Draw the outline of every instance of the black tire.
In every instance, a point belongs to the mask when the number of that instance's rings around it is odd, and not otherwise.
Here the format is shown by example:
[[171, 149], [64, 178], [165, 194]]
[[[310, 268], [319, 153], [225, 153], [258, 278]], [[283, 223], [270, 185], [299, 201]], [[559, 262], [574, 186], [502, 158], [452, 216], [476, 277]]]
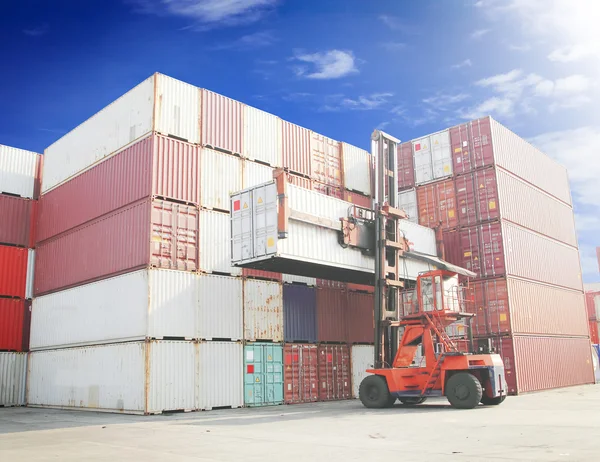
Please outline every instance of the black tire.
[[415, 398], [400, 398], [401, 403], [407, 406], [411, 406], [421, 404], [426, 401], [427, 398], [423, 397], [417, 397]]
[[388, 388], [386, 380], [382, 377], [377, 375], [369, 375], [361, 383], [359, 389], [359, 398], [364, 406], [368, 408], [387, 408], [392, 406], [397, 399], [391, 395]]
[[502, 403], [505, 399], [507, 395], [503, 395], [498, 397], [490, 398], [484, 395], [483, 395], [481, 399], [481, 403], [484, 405], [498, 405]]
[[452, 375], [447, 381], [445, 389], [446, 397], [452, 406], [459, 409], [473, 409], [478, 405], [482, 398], [483, 393], [481, 384], [475, 376], [469, 373], [463, 372]]

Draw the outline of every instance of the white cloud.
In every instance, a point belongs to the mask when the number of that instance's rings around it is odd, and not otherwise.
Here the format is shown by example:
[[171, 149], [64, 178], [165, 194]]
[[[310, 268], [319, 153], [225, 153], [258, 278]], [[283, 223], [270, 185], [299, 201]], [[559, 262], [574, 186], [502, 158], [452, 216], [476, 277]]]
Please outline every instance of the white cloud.
[[[575, 214], [575, 219], [577, 230], [581, 232], [594, 231], [600, 231], [600, 216], [594, 215], [589, 215], [578, 213]], [[598, 244], [600, 247], [600, 238]]]
[[389, 99], [395, 95], [392, 93], [375, 93], [368, 95], [362, 95], [355, 98], [346, 97], [345, 95], [329, 95], [325, 98], [327, 103], [321, 107], [321, 111], [330, 112], [334, 112], [346, 110], [355, 111], [368, 111], [380, 109], [389, 104]]
[[570, 62], [579, 61], [588, 58], [600, 57], [600, 44], [596, 43], [591, 43], [589, 44], [578, 44], [559, 48], [552, 51], [548, 56], [549, 61], [566, 63]]
[[313, 69], [309, 70], [307, 66], [299, 66], [295, 68], [296, 74], [300, 77], [311, 79], [335, 79], [359, 72], [355, 65], [355, 60], [352, 51], [332, 50], [310, 54], [298, 53], [292, 59], [300, 62], [312, 64]]
[[458, 111], [459, 115], [462, 119], [476, 119], [489, 114], [507, 117], [511, 117], [514, 115], [515, 107], [515, 101], [510, 98], [504, 98], [495, 96], [485, 100], [473, 107], [467, 110], [461, 109]]
[[419, 33], [418, 28], [412, 25], [407, 23], [401, 19], [397, 17], [383, 14], [379, 16], [379, 20], [385, 25], [392, 30], [401, 32], [410, 35], [415, 35]]
[[455, 94], [438, 94], [422, 100], [423, 103], [433, 106], [438, 109], [445, 110], [452, 106], [465, 100], [469, 98], [469, 95], [462, 93]]
[[593, 245], [583, 244], [579, 247], [580, 252], [580, 256], [583, 276], [587, 280], [598, 279], [599, 268], [598, 261], [595, 248]]
[[487, 34], [492, 30], [488, 29], [479, 29], [474, 31], [470, 34], [470, 36], [471, 38], [476, 40], [481, 38]]
[[465, 60], [459, 63], [455, 64], [450, 67], [453, 69], [459, 69], [465, 67], [470, 67], [472, 66], [472, 62], [471, 59], [465, 59]]

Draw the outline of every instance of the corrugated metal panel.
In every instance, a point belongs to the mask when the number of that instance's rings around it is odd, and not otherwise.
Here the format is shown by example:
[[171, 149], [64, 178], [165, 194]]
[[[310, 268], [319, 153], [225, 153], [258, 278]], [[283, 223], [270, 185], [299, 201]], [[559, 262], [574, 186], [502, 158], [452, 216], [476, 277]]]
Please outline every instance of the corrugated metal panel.
[[478, 225], [473, 227], [451, 231], [444, 231], [443, 236], [445, 259], [451, 263], [474, 272], [479, 276], [482, 276], [482, 260], [479, 229]]
[[467, 174], [455, 178], [456, 197], [458, 218], [459, 226], [466, 227], [477, 224], [479, 220], [478, 218], [476, 204], [476, 189], [474, 181], [473, 174]]
[[577, 238], [574, 221], [573, 209], [569, 206], [512, 175], [498, 168], [497, 172], [499, 203], [502, 218], [570, 245], [577, 246]]
[[281, 344], [265, 343], [247, 343], [244, 347], [244, 401], [247, 406], [260, 406], [281, 404], [283, 401], [283, 347]]
[[316, 288], [294, 284], [283, 284], [283, 291], [284, 336], [286, 342], [317, 342], [316, 312]]
[[562, 201], [570, 205], [572, 204], [567, 170], [562, 166], [536, 148], [528, 142], [511, 131], [496, 121], [491, 119], [493, 147], [496, 164], [501, 167], [545, 191]]
[[547, 238], [506, 222], [502, 224], [502, 229], [506, 258], [506, 268], [507, 274], [582, 291], [582, 284], [579, 254], [577, 249]]
[[430, 138], [425, 136], [424, 138], [413, 140], [412, 145], [414, 158], [415, 176], [415, 182], [417, 186], [434, 180], [433, 173], [433, 169], [431, 153]]
[[435, 231], [431, 229], [406, 220], [399, 220], [399, 229], [404, 232], [405, 237], [408, 241], [411, 250], [413, 250], [430, 255], [437, 256], [437, 249]]
[[25, 298], [26, 290], [27, 272], [28, 250], [25, 248], [0, 245], [0, 296]]
[[419, 224], [431, 228], [438, 226], [441, 223], [443, 229], [450, 229], [458, 226], [458, 221], [457, 204], [455, 186], [453, 178], [448, 180], [417, 187], [417, 197]]
[[594, 383], [594, 377], [589, 338], [538, 337], [522, 336], [513, 336], [517, 377], [517, 387], [519, 393], [555, 388]]
[[348, 191], [344, 190], [341, 199], [343, 200], [364, 208], [371, 209], [373, 208], [372, 203], [373, 199], [369, 196], [365, 196], [361, 194]]
[[512, 278], [508, 278], [508, 287], [510, 298], [510, 308], [513, 333], [518, 334], [556, 335], [571, 336], [587, 336], [587, 319], [584, 307], [584, 294], [580, 292]]
[[244, 339], [252, 341], [261, 340], [271, 340], [276, 342], [283, 341], [283, 311], [282, 288], [281, 283], [268, 281], [256, 280], [245, 280], [243, 284], [244, 312]]
[[414, 160], [412, 142], [407, 142], [398, 145], [397, 149], [398, 171], [398, 189], [401, 190], [409, 188], [414, 188], [415, 184], [415, 177]]
[[515, 365], [515, 357], [513, 345], [513, 339], [510, 337], [490, 337], [492, 338], [487, 338], [476, 340], [476, 344], [485, 347], [491, 346], [494, 352], [500, 354], [505, 368], [505, 376], [508, 388], [508, 394], [513, 395], [517, 394], [517, 373]]
[[347, 325], [347, 292], [344, 290], [325, 288], [318, 288], [316, 298], [317, 330], [317, 339], [321, 342], [346, 342], [348, 330]]
[[199, 342], [198, 347], [198, 398], [197, 409], [206, 410], [221, 407], [230, 407], [235, 408], [243, 406], [244, 401], [243, 390], [243, 347], [241, 343], [231, 342]]
[[419, 218], [417, 202], [417, 196], [416, 189], [411, 189], [409, 190], [403, 191], [398, 194], [399, 204], [399, 208], [403, 210], [407, 213], [408, 217], [408, 221], [415, 223], [419, 223]]
[[35, 249], [28, 249], [27, 271], [26, 282], [25, 294], [25, 298], [32, 299], [33, 297], [34, 275], [35, 273]]
[[282, 274], [280, 273], [268, 271], [259, 270], [247, 268], [242, 268], [242, 277], [252, 278], [257, 279], [262, 279], [269, 280], [282, 281]]
[[349, 346], [345, 345], [319, 345], [318, 351], [319, 357], [319, 381], [320, 385], [319, 390], [320, 399], [324, 401], [348, 399], [352, 398], [352, 392], [351, 381], [352, 377]]
[[344, 142], [341, 143], [343, 169], [344, 167], [344, 187], [349, 190], [357, 191], [366, 194], [367, 196], [371, 195], [371, 174], [372, 168], [371, 164], [372, 158], [368, 152]]
[[[491, 223], [478, 226], [481, 263], [481, 275], [485, 277], [496, 277], [501, 276], [507, 273], [507, 264], [505, 258], [505, 249], [508, 253], [510, 250], [505, 248], [505, 242], [509, 242], [506, 236], [503, 236], [503, 229], [505, 228], [498, 223]], [[518, 256], [513, 256], [513, 259], [519, 259], [523, 257], [520, 255]]]
[[242, 143], [242, 139], [244, 128], [243, 123], [244, 105], [239, 102], [202, 88], [202, 118], [201, 141], [202, 145], [223, 150], [231, 153], [242, 154], [243, 150]]
[[242, 180], [243, 176], [243, 162], [241, 158], [209, 149], [203, 149], [201, 153], [201, 206], [208, 208], [213, 208], [229, 212], [230, 194], [239, 191], [243, 188]]
[[360, 384], [364, 378], [370, 374], [366, 373], [367, 369], [373, 368], [374, 363], [374, 347], [370, 345], [352, 345], [351, 350], [352, 384], [352, 398], [359, 398], [359, 390]]
[[0, 243], [5, 244], [29, 247], [32, 223], [32, 219], [35, 220], [33, 205], [35, 201], [0, 194], [0, 216], [2, 219], [0, 222]]
[[298, 276], [287, 274], [283, 274], [282, 279], [284, 283], [294, 283], [305, 284], [308, 286], [315, 286], [316, 284], [316, 278], [308, 277]]
[[287, 176], [289, 183], [302, 188], [307, 189], [312, 189], [312, 185], [313, 183], [311, 179], [297, 175], [296, 175], [289, 173]]
[[152, 131], [155, 83], [155, 79], [153, 75], [107, 106], [51, 145], [45, 150], [42, 183], [42, 192], [46, 192], [73, 176], [83, 171], [99, 161]]
[[243, 313], [242, 280], [238, 278], [214, 275], [199, 275], [198, 305], [198, 337], [206, 340], [219, 339], [239, 340], [243, 338]]
[[250, 161], [245, 161], [243, 167], [243, 179], [242, 183], [243, 189], [257, 186], [273, 180], [273, 168]]
[[175, 135], [180, 138], [194, 144], [200, 143], [200, 90], [196, 87], [162, 74], [155, 74], [156, 78], [155, 89], [154, 130], [160, 133]]
[[[502, 278], [482, 281], [480, 286], [484, 292], [483, 297], [483, 302], [478, 306], [477, 321], [478, 329], [475, 335], [503, 335], [510, 334], [511, 330], [511, 324], [513, 317], [513, 305], [508, 288], [507, 279]], [[476, 297], [476, 301], [481, 301], [481, 297]], [[481, 330], [482, 321], [484, 321], [484, 328]]]
[[0, 144], [0, 193], [5, 193], [14, 194], [26, 198], [34, 198], [35, 194], [37, 177], [38, 164], [40, 161], [40, 155], [32, 152], [3, 145]]
[[241, 275], [241, 269], [236, 267], [231, 267], [231, 238], [230, 215], [218, 212], [201, 210], [200, 213], [200, 269], [207, 272], [217, 272], [235, 275]]
[[314, 402], [318, 401], [319, 397], [318, 362], [318, 349], [317, 345], [302, 344], [286, 344], [284, 347], [284, 396], [286, 404]]
[[274, 167], [282, 167], [282, 136], [281, 119], [273, 115], [250, 106], [244, 105], [244, 132], [243, 136], [244, 144], [244, 157], [266, 163]]
[[372, 343], [374, 340], [374, 329], [373, 325], [374, 315], [374, 294], [352, 292], [347, 295], [347, 305], [344, 314], [347, 326], [347, 335], [346, 340], [350, 343]]
[[25, 405], [26, 382], [27, 366], [27, 353], [7, 352], [0, 352], [0, 406], [21, 406]]
[[490, 121], [490, 117], [484, 117], [449, 129], [452, 150], [454, 171], [457, 175], [468, 173], [476, 169], [494, 164], [494, 155], [492, 147], [492, 139]]
[[449, 130], [445, 130], [431, 135], [430, 137], [433, 171], [433, 178], [438, 179], [450, 176], [453, 174], [452, 152], [451, 151]]
[[500, 218], [500, 208], [496, 173], [496, 169], [490, 168], [476, 171], [472, 174], [476, 191], [475, 196], [477, 219], [481, 222], [494, 220]]
[[311, 150], [310, 146], [311, 136], [310, 130], [301, 127], [286, 121], [282, 121], [283, 166], [284, 168], [288, 169], [292, 172], [310, 177], [312, 171], [311, 164]]

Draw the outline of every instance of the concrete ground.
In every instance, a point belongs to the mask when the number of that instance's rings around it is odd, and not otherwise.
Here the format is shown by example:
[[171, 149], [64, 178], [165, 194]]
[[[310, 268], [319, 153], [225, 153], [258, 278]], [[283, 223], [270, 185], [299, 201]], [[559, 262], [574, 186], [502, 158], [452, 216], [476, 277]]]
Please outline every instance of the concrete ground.
[[99, 413], [22, 408], [0, 408], [0, 461], [166, 461], [311, 461], [432, 461], [437, 459], [463, 461], [600, 461], [600, 386], [585, 386], [508, 398], [500, 407], [482, 407], [466, 411], [451, 409], [445, 400], [432, 400], [414, 409], [398, 405], [388, 410], [367, 410], [356, 400], [351, 401], [252, 409], [226, 410], [145, 417]]

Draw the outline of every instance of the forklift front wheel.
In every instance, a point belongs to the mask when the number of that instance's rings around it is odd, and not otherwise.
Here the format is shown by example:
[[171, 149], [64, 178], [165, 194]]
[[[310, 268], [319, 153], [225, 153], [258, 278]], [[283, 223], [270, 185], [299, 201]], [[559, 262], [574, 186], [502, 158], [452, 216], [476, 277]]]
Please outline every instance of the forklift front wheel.
[[363, 405], [368, 408], [386, 408], [392, 406], [397, 399], [390, 394], [385, 378], [377, 375], [369, 375], [361, 383], [359, 389], [359, 397]]
[[427, 398], [423, 397], [421, 398], [400, 398], [400, 401], [405, 405], [409, 406], [421, 404], [426, 401]]
[[472, 409], [476, 407], [482, 399], [483, 391], [480, 381], [472, 374], [464, 372], [460, 372], [451, 376], [446, 383], [445, 391], [447, 399], [453, 407], [460, 409]]
[[481, 399], [481, 403], [484, 405], [498, 405], [502, 403], [505, 399], [507, 395], [503, 395], [498, 397], [490, 398], [484, 395], [483, 395]]

